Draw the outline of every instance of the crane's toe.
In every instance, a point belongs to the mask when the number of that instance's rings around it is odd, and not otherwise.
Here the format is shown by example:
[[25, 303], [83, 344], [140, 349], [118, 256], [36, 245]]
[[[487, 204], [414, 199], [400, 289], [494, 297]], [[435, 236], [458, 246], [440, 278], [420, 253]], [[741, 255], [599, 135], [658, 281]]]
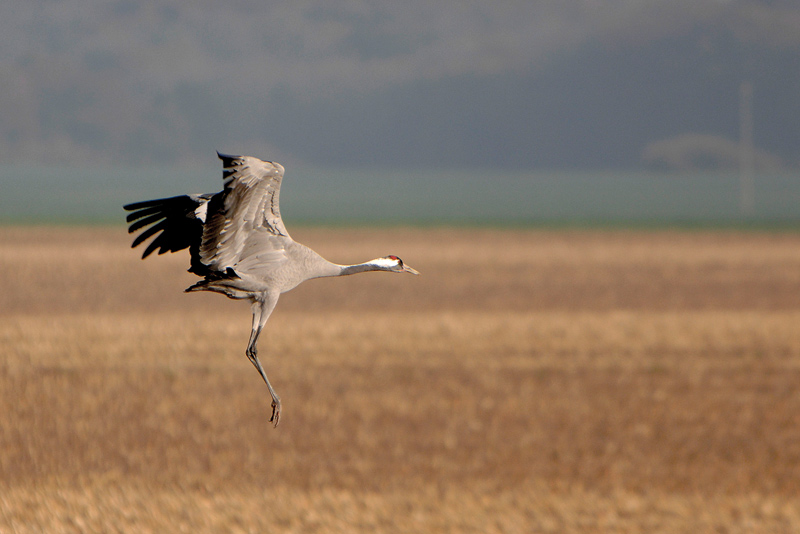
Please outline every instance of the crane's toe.
[[272, 415], [269, 421], [274, 423], [274, 427], [278, 427], [280, 416], [281, 404], [279, 399], [273, 399], [271, 406], [273, 410]]

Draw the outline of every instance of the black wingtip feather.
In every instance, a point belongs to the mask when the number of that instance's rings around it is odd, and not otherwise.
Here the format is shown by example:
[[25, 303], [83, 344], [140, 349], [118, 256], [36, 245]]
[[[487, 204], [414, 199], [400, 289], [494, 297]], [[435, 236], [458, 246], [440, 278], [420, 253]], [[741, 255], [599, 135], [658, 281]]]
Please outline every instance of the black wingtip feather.
[[158, 254], [163, 254], [165, 251], [163, 246], [159, 243], [159, 239], [157, 238], [151, 242], [145, 250], [143, 254], [142, 259], [144, 259], [148, 256], [158, 248], [161, 247], [161, 249]]
[[127, 211], [135, 211], [143, 208], [147, 208], [159, 205], [164, 199], [156, 199], [154, 200], [150, 200], [137, 202], [124, 205], [123, 209]]
[[139, 219], [134, 222], [129, 226], [128, 233], [132, 233], [144, 227], [157, 222], [160, 220], [165, 218], [164, 214], [160, 212], [156, 212], [150, 215], [146, 214]]
[[156, 205], [151, 207], [139, 209], [131, 213], [126, 216], [126, 222], [130, 223], [142, 218], [149, 216], [153, 214], [162, 212], [162, 205]]
[[167, 224], [167, 220], [164, 220], [159, 223], [153, 225], [145, 230], [135, 238], [130, 248], [135, 248], [155, 234], [165, 229]]
[[136, 211], [150, 208], [166, 208], [179, 203], [182, 206], [187, 206], [187, 202], [196, 204], [199, 197], [205, 199], [209, 195], [179, 195], [177, 196], [169, 197], [149, 200], [132, 203], [124, 205], [123, 208], [127, 211]]

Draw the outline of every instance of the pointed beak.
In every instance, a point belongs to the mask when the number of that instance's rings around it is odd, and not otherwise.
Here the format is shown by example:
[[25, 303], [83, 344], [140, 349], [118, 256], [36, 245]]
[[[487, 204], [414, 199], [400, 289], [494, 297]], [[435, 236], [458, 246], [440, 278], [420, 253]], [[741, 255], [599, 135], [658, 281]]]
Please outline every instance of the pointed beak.
[[415, 275], [419, 275], [420, 273], [416, 270], [407, 265], [403, 265], [403, 269], [402, 272], [406, 272]]

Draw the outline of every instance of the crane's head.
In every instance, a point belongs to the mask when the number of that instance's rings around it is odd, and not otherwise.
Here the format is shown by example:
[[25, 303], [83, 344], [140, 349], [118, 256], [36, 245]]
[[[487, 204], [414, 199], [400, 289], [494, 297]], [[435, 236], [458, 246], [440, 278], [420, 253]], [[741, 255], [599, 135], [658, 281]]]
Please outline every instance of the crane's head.
[[404, 264], [403, 260], [396, 256], [391, 255], [374, 261], [375, 263], [380, 265], [383, 271], [384, 270], [395, 272], [404, 272], [416, 275], [420, 274], [418, 271]]

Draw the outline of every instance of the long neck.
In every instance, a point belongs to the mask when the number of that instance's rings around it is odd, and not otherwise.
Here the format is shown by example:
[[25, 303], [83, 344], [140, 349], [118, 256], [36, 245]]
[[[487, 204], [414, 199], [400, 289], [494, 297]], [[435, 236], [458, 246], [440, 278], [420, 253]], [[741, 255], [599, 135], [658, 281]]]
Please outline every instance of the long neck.
[[339, 266], [340, 268], [338, 275], [341, 276], [349, 275], [363, 272], [374, 271], [387, 270], [384, 266], [374, 263], [375, 260], [363, 263], [351, 265], [345, 265]]

